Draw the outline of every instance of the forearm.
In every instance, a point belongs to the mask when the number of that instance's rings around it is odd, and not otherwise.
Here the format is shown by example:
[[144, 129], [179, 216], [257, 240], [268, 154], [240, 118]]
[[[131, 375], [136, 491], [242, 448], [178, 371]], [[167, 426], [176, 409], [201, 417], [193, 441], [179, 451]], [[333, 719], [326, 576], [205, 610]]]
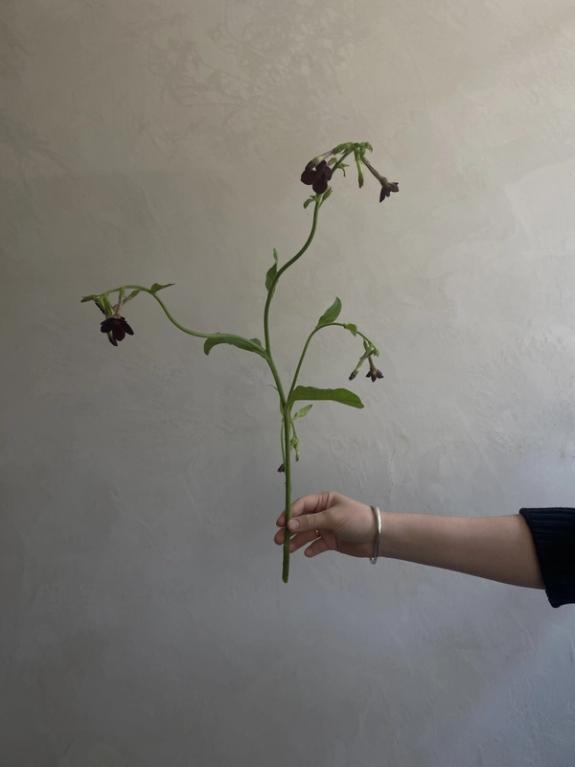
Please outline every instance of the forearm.
[[524, 519], [519, 515], [492, 517], [457, 517], [404, 513], [384, 512], [383, 517], [381, 552], [382, 556], [461, 572], [509, 584], [534, 588], [544, 588], [540, 569], [530, 531]]

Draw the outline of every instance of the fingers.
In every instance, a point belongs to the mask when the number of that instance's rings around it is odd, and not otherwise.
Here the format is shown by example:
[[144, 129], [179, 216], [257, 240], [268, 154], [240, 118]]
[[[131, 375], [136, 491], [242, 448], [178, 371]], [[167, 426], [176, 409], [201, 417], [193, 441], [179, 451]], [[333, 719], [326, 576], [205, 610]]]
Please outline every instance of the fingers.
[[[299, 498], [292, 503], [290, 510], [290, 519], [305, 514], [315, 513], [324, 510], [333, 504], [334, 492], [324, 491], [316, 494], [310, 494]], [[282, 512], [275, 524], [280, 527], [285, 527], [285, 512]]]
[[[312, 545], [305, 550], [304, 554], [309, 557], [329, 550], [329, 547], [323, 538], [319, 538], [315, 530], [311, 530], [297, 535], [292, 538], [290, 544], [290, 552], [295, 552], [309, 542], [313, 541]], [[274, 538], [275, 542], [279, 544], [283, 543], [285, 531], [280, 529]]]
[[292, 539], [289, 546], [290, 552], [296, 551], [306, 544], [317, 539], [318, 535], [314, 529], [305, 533], [299, 534]]
[[[315, 529], [304, 533], [291, 534], [289, 529], [287, 533], [290, 538], [290, 551], [294, 551], [298, 549], [307, 542], [314, 540], [319, 537]], [[286, 532], [285, 529], [278, 530], [273, 538], [277, 545], [283, 544]]]
[[313, 544], [306, 549], [304, 553], [306, 556], [311, 557], [329, 550], [329, 548], [326, 541], [322, 538], [316, 540]]

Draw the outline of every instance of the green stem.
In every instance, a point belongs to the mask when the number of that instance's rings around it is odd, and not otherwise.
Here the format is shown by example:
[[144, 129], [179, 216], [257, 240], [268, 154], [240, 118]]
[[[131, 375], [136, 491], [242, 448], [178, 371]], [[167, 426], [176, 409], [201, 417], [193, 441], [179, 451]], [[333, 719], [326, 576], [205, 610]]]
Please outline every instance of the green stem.
[[288, 583], [289, 577], [290, 553], [290, 537], [288, 529], [288, 523], [290, 518], [291, 502], [291, 460], [289, 434], [289, 411], [287, 405], [283, 412], [284, 453], [285, 453], [284, 465], [285, 477], [285, 529], [283, 549], [282, 579], [284, 583]]
[[269, 315], [270, 305], [279, 279], [282, 273], [297, 260], [303, 255], [311, 243], [315, 234], [320, 203], [320, 199], [318, 197], [315, 202], [312, 225], [310, 232], [306, 241], [300, 250], [287, 262], [279, 269], [271, 286], [268, 292], [264, 312], [265, 349], [271, 360], [271, 350], [269, 330]]
[[116, 288], [105, 292], [110, 293], [120, 290], [124, 288], [133, 290], [136, 289], [142, 292], [148, 293], [150, 295], [158, 302], [168, 318], [177, 328], [183, 332], [193, 336], [207, 339], [220, 334], [205, 334], [188, 329], [175, 320], [161, 299], [154, 292], [149, 289], [139, 285], [125, 285], [120, 288]]
[[[318, 331], [331, 326], [345, 327], [345, 323], [340, 323], [334, 322], [332, 323], [327, 323], [316, 327], [310, 334], [307, 339], [303, 349], [288, 393], [287, 400], [289, 402], [292, 394], [297, 382], [297, 378], [310, 342], [312, 338]], [[355, 332], [369, 343], [373, 345], [370, 339], [358, 330]]]
[[286, 399], [279, 375], [272, 355], [269, 328], [269, 314], [271, 302], [280, 276], [305, 253], [312, 241], [316, 230], [321, 197], [318, 196], [315, 202], [312, 224], [309, 234], [303, 246], [290, 260], [279, 269], [268, 292], [264, 312], [265, 356], [275, 381], [280, 399], [282, 413], [283, 429], [282, 437], [284, 446], [283, 455], [285, 486], [285, 507], [284, 511], [286, 522], [286, 533], [284, 541], [283, 552], [282, 581], [287, 584], [289, 578], [290, 542], [287, 527], [290, 518], [291, 504], [291, 466], [290, 437], [290, 424], [289, 405]]
[[[225, 335], [238, 339], [247, 340], [232, 333], [203, 333], [186, 328], [174, 318], [162, 300], [157, 296], [155, 291], [139, 285], [125, 285], [120, 288], [116, 288], [108, 291], [104, 294], [101, 294], [106, 296], [110, 293], [123, 291], [125, 288], [146, 293], [154, 298], [159, 304], [170, 322], [181, 331], [187, 334], [195, 337], [207, 339], [218, 338]], [[253, 351], [268, 361], [268, 356], [263, 348], [254, 346]], [[131, 299], [128, 298], [124, 303]]]

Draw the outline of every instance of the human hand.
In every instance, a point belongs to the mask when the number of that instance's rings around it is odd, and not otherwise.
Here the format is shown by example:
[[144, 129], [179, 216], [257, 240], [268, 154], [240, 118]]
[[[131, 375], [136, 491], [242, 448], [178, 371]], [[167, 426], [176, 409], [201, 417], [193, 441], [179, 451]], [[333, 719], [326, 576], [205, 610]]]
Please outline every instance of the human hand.
[[[373, 543], [376, 531], [376, 524], [373, 512], [369, 505], [354, 500], [339, 493], [326, 491], [301, 497], [292, 503], [288, 530], [288, 534], [293, 534], [290, 545], [290, 551], [295, 551], [308, 543], [313, 542], [304, 552], [309, 557], [331, 550], [357, 557], [371, 557], [373, 553]], [[285, 535], [285, 514], [283, 511], [275, 524], [281, 528], [274, 536], [274, 542], [279, 545], [283, 544]]]

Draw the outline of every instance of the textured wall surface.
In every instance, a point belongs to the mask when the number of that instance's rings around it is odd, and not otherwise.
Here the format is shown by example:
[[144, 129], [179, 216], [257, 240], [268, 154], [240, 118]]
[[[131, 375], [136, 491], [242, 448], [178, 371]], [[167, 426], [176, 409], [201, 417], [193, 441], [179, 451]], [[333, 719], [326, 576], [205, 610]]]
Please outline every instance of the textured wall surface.
[[335, 0], [5, 0], [0, 4], [2, 345], [0, 584], [1, 630], [1, 767], [187, 767], [193, 765], [388, 767], [566, 767], [574, 753], [575, 613], [568, 606], [553, 611], [543, 593], [401, 562], [370, 563], [327, 553], [310, 561], [296, 553], [288, 587], [281, 582], [281, 551], [271, 541], [282, 502], [278, 409], [270, 376], [261, 360], [224, 346], [205, 358], [200, 342], [177, 332], [146, 297], [136, 299], [127, 315], [137, 333], [114, 350], [98, 331], [99, 313], [79, 297], [127, 282], [176, 282], [164, 295], [177, 319], [199, 330], [261, 335], [265, 276], [274, 246], [285, 261], [306, 238], [311, 214], [300, 207], [308, 192], [298, 179], [305, 160], [343, 140], [370, 140], [375, 164], [400, 183], [400, 193], [379, 206], [376, 186], [340, 178], [322, 214], [315, 246], [282, 283], [272, 308], [272, 331], [283, 377], [292, 371], [306, 334], [336, 294], [343, 300], [342, 320], [357, 322], [382, 348], [383, 383], [346, 379], [361, 350], [351, 335], [318, 336], [302, 374], [309, 385], [351, 386], [367, 403], [361, 412], [333, 404], [317, 405], [300, 428], [303, 456], [295, 468], [295, 496], [329, 488], [394, 511], [481, 515], [512, 514], [522, 506], [575, 505], [575, 10], [572, 0], [409, 0]]

